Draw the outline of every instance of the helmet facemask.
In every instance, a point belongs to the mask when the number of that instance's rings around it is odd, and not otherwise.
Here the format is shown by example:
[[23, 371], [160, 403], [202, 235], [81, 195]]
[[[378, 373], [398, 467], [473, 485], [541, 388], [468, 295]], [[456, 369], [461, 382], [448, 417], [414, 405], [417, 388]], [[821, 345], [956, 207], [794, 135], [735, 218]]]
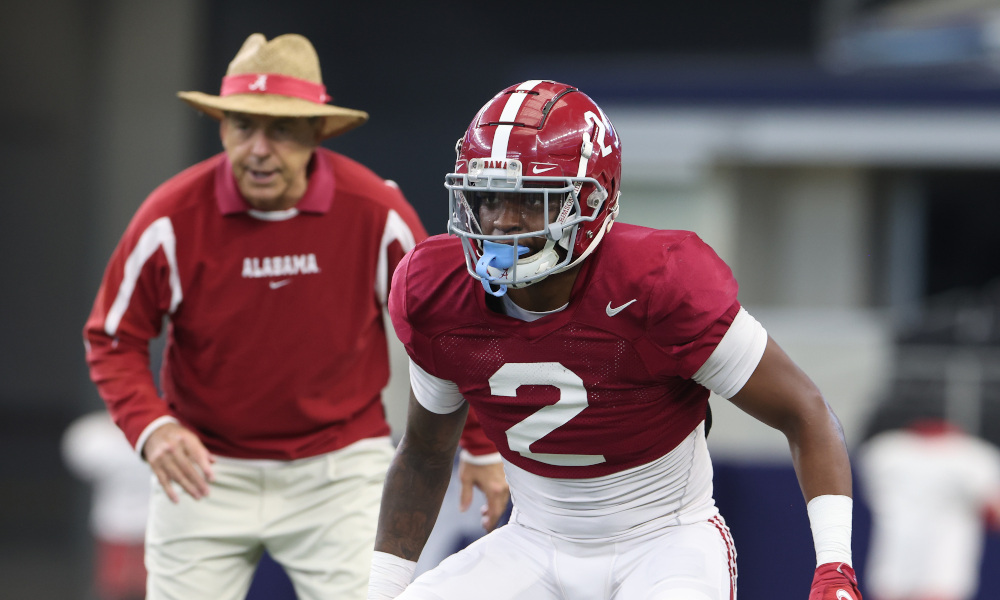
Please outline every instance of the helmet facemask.
[[[448, 231], [462, 238], [468, 271], [480, 281], [487, 292], [501, 297], [509, 287], [525, 287], [575, 264], [580, 259], [574, 253], [580, 224], [594, 221], [606, 199], [604, 188], [591, 177], [522, 176], [520, 160], [503, 161], [506, 168], [484, 168], [494, 161], [470, 159], [466, 173], [454, 173], [447, 175], [445, 185], [449, 192], [450, 217]], [[588, 192], [588, 200], [581, 204], [581, 190]]]

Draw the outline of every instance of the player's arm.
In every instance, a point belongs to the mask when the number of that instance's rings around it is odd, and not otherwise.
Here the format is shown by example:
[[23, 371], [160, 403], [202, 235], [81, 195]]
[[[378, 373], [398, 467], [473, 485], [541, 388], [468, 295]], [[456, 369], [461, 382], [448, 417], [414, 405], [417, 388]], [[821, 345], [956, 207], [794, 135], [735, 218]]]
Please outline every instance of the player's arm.
[[423, 407], [411, 393], [406, 428], [389, 469], [382, 498], [375, 549], [410, 560], [417, 560], [424, 545], [432, 530], [449, 483], [458, 442], [468, 409], [466, 405], [452, 413], [436, 414]]
[[766, 424], [782, 432], [788, 440], [795, 472], [806, 501], [828, 494], [851, 496], [851, 469], [843, 433], [839, 421], [813, 382], [769, 336], [763, 355], [749, 379], [730, 400], [740, 409]]
[[813, 382], [768, 335], [762, 357], [748, 380], [730, 400], [741, 409], [766, 424], [782, 432], [788, 440], [794, 469], [806, 501], [816, 549], [817, 565], [809, 598], [813, 600], [861, 598], [851, 564], [851, 531], [852, 501], [851, 468], [845, 441], [839, 421]]
[[382, 497], [369, 590], [369, 598], [393, 598], [408, 585], [421, 552], [432, 531], [450, 480], [456, 451], [468, 410], [467, 403], [452, 413], [438, 414], [423, 408], [411, 391], [405, 431], [388, 471]]

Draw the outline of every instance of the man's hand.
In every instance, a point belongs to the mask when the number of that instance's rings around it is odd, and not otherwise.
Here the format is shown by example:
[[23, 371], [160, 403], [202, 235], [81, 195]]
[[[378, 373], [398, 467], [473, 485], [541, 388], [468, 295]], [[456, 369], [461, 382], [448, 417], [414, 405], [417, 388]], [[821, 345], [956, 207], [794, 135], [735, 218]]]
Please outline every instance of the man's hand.
[[501, 462], [476, 466], [461, 459], [458, 472], [461, 485], [460, 504], [459, 508], [463, 512], [467, 510], [473, 501], [473, 488], [479, 488], [486, 497], [486, 504], [481, 508], [483, 528], [487, 531], [491, 531], [496, 527], [497, 523], [506, 510], [510, 498], [509, 487], [506, 481]]
[[863, 600], [857, 585], [857, 579], [853, 568], [845, 563], [825, 563], [816, 568], [808, 600]]
[[142, 449], [143, 455], [169, 498], [174, 503], [179, 502], [179, 497], [173, 486], [174, 481], [196, 500], [209, 494], [209, 482], [214, 481], [214, 475], [211, 465], [215, 460], [194, 433], [176, 423], [165, 423], [154, 430], [147, 439]]

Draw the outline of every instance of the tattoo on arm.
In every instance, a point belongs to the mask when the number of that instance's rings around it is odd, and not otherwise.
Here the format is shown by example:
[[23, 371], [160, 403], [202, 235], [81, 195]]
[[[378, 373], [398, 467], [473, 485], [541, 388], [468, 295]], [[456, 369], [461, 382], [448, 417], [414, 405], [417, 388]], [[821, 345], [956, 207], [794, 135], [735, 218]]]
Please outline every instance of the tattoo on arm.
[[382, 498], [375, 549], [414, 561], [418, 559], [436, 521], [451, 476], [455, 454], [467, 411], [467, 407], [448, 415], [433, 414], [422, 407], [411, 397], [407, 427], [388, 472]]

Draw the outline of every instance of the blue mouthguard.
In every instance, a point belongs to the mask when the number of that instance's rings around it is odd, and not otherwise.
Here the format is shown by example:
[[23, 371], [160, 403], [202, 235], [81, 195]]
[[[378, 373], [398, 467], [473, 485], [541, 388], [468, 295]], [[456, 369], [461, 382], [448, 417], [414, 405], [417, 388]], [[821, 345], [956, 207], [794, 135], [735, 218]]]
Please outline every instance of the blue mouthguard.
[[502, 270], [512, 267], [518, 256], [522, 256], [530, 251], [527, 247], [519, 245], [515, 256], [515, 246], [488, 241], [484, 241], [482, 255], [476, 266], [476, 273], [480, 276], [482, 284], [486, 292], [498, 297], [504, 295], [507, 289], [507, 285], [500, 285], [496, 292], [491, 287], [491, 282], [498, 279], [489, 274], [488, 267], [493, 267]]

